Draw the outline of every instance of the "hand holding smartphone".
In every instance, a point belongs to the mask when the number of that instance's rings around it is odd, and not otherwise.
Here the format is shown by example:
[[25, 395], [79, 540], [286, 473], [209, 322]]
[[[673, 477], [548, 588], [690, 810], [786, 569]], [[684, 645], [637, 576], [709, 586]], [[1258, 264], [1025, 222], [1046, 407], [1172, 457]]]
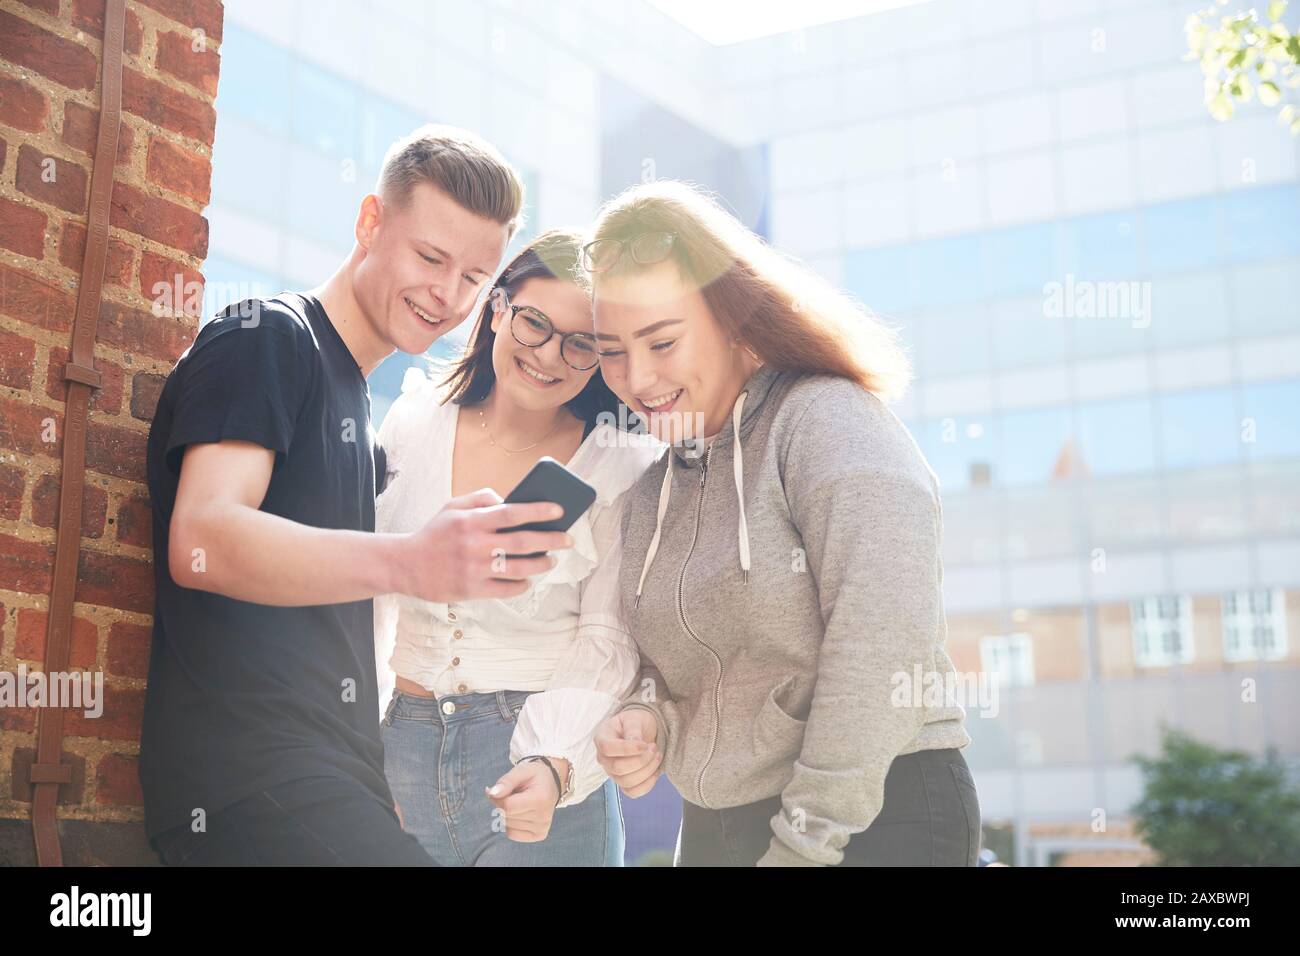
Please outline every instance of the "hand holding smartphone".
[[[505, 532], [521, 530], [567, 531], [594, 502], [597, 496], [596, 489], [550, 456], [543, 456], [505, 499], [506, 504], [519, 503], [548, 502], [558, 503], [564, 510], [562, 517], [553, 520], [527, 523], [499, 530]], [[547, 552], [535, 552], [527, 555], [509, 555], [509, 557], [539, 557]]]

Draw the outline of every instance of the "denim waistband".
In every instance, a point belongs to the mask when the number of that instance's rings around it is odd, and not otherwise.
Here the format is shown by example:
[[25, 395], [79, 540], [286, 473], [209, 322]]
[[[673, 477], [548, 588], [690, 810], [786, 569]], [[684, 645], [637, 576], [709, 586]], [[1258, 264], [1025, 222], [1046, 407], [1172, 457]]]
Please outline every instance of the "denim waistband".
[[437, 720], [445, 724], [494, 715], [512, 721], [516, 712], [535, 691], [506, 690], [487, 693], [473, 693], [445, 695], [436, 698], [419, 696], [396, 690], [388, 709], [389, 714], [411, 719], [422, 719]]

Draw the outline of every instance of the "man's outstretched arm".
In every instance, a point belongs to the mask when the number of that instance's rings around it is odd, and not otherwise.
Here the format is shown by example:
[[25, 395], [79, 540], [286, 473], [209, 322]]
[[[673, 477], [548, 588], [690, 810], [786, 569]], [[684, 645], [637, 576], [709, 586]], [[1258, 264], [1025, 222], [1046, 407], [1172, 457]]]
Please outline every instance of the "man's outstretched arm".
[[504, 555], [553, 551], [571, 546], [571, 538], [563, 532], [521, 531], [499, 534], [498, 529], [558, 517], [563, 509], [551, 503], [506, 504], [489, 488], [452, 500], [422, 528], [412, 533], [390, 534], [315, 528], [258, 510], [269, 487], [275, 452], [250, 441], [226, 440], [186, 447], [169, 532], [168, 567], [177, 584], [263, 605], [296, 606], [349, 602], [387, 593], [402, 593], [427, 600], [446, 602], [478, 598], [509, 598], [526, 592], [529, 577], [551, 569], [554, 557], [508, 558]]

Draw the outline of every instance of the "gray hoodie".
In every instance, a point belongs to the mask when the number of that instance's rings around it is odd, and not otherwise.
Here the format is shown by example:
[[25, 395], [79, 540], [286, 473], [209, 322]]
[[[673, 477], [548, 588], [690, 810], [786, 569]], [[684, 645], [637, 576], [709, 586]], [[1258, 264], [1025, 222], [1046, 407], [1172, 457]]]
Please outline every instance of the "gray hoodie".
[[624, 615], [642, 655], [641, 683], [623, 706], [646, 708], [656, 717], [665, 773], [686, 800], [705, 808], [733, 807], [781, 794], [783, 810], [772, 818], [773, 842], [761, 865], [836, 864], [850, 836], [868, 827], [882, 807], [885, 777], [896, 755], [968, 745], [964, 711], [952, 694], [911, 694], [923, 680], [942, 688], [953, 687], [942, 598], [941, 513], [937, 480], [906, 428], [879, 398], [844, 378], [783, 373], [764, 365], [747, 381], [730, 418], [704, 453], [676, 444], [628, 490], [623, 522], [624, 550], [620, 573]]

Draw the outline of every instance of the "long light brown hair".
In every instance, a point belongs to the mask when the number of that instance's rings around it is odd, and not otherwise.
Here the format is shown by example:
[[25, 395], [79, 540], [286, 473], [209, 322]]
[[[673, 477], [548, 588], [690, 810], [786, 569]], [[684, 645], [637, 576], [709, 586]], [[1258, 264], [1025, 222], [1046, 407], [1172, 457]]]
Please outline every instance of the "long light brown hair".
[[[676, 236], [669, 255], [684, 279], [702, 293], [710, 310], [723, 329], [767, 365], [782, 371], [841, 376], [886, 399], [900, 396], [911, 377], [910, 363], [898, 340], [897, 331], [807, 267], [777, 252], [699, 188], [679, 181], [663, 180], [633, 186], [602, 206], [588, 240], [617, 239], [627, 242], [644, 233], [665, 231]], [[646, 268], [625, 253], [612, 268], [591, 277], [597, 294], [604, 279]]]

